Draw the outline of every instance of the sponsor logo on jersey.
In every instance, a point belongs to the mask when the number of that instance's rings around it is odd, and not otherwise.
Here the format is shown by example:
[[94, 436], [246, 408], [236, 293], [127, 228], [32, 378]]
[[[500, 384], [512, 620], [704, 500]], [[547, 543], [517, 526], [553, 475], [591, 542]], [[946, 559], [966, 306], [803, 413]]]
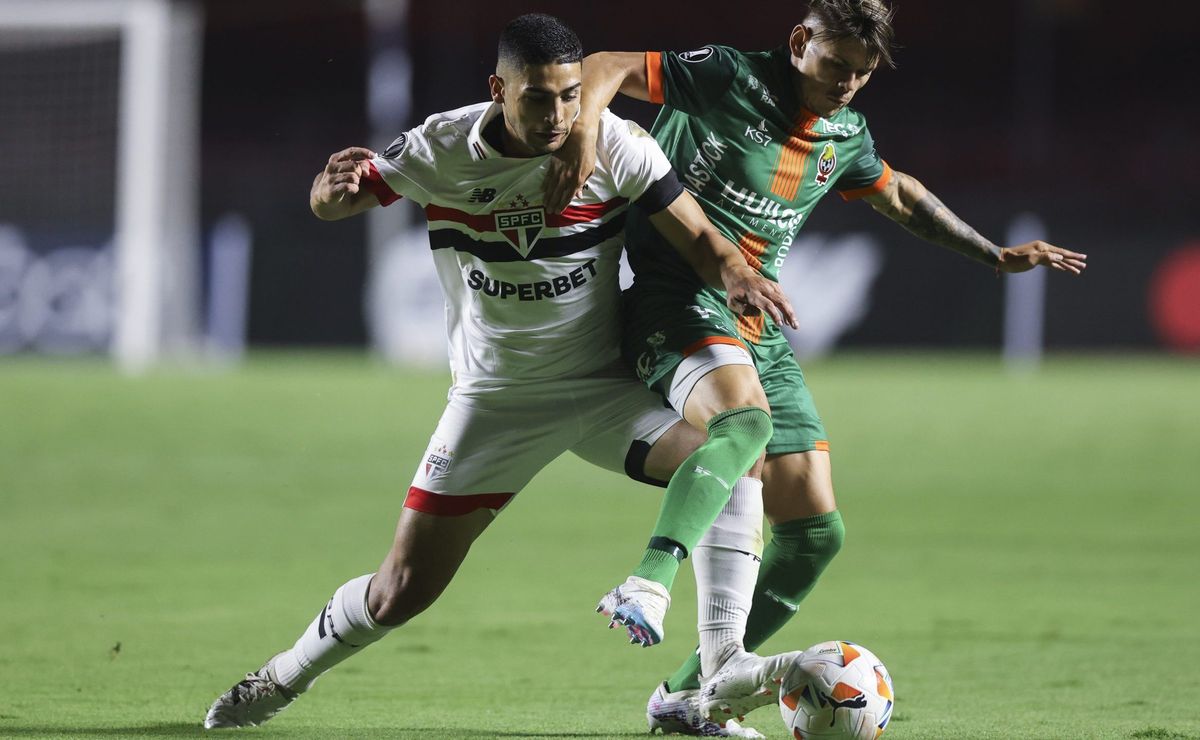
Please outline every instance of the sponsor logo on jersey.
[[567, 273], [547, 280], [525, 283], [512, 283], [492, 278], [479, 269], [472, 269], [467, 275], [467, 287], [483, 294], [504, 300], [511, 298], [521, 301], [537, 301], [558, 297], [584, 285], [597, 275], [596, 260], [592, 259]]
[[826, 185], [837, 164], [836, 152], [834, 146], [831, 142], [827, 142], [817, 162], [817, 172], [815, 176], [816, 183], [820, 185]]
[[509, 202], [509, 209], [493, 212], [496, 229], [514, 249], [524, 257], [527, 257], [545, 226], [545, 212], [542, 206], [530, 207], [529, 201], [519, 193], [514, 200]]
[[713, 47], [703, 47], [703, 48], [686, 52], [679, 54], [679, 57], [682, 61], [690, 63], [697, 63], [702, 62], [710, 57], [713, 53]]
[[697, 148], [697, 153], [683, 174], [693, 192], [698, 193], [713, 179], [713, 172], [716, 162], [720, 161], [729, 146], [712, 132], [709, 132]]
[[490, 203], [495, 197], [496, 193], [496, 189], [492, 188], [476, 188], [471, 191], [468, 201], [470, 203]]
[[764, 118], [755, 128], [747, 125], [744, 134], [748, 138], [756, 143], [766, 147], [772, 140]]
[[822, 128], [823, 132], [828, 134], [848, 137], [856, 135], [862, 130], [861, 126], [849, 123], [835, 123], [825, 119], [821, 119]]
[[404, 150], [408, 139], [407, 134], [402, 133], [384, 150], [383, 157], [389, 159], [394, 159]]
[[800, 215], [798, 211], [783, 206], [772, 198], [757, 193], [746, 188], [735, 188], [732, 183], [726, 182], [722, 191], [721, 196], [732, 204], [736, 206], [747, 215], [762, 218], [778, 228], [789, 228], [794, 220]]

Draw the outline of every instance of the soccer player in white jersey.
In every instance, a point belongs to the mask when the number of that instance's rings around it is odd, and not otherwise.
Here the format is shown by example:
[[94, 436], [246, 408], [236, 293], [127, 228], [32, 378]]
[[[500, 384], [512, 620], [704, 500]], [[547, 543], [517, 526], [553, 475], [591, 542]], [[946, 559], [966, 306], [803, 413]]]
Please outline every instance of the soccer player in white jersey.
[[[334, 154], [313, 183], [309, 205], [322, 219], [341, 219], [405, 196], [425, 207], [433, 256], [445, 294], [453, 382], [447, 406], [418, 468], [400, 515], [393, 544], [377, 571], [342, 584], [292, 647], [279, 653], [215, 700], [204, 721], [207, 728], [260, 725], [305, 692], [322, 673], [425, 610], [447, 586], [473, 542], [538, 471], [568, 448], [590, 462], [648, 482], [666, 481], [703, 439], [619, 364], [619, 263], [625, 210], [636, 204], [704, 277], [729, 292], [731, 308], [743, 312], [765, 311], [778, 321], [794, 322], [794, 315], [778, 286], [750, 269], [736, 247], [719, 236], [675, 176], [656, 142], [635, 125], [605, 113], [597, 146], [597, 168], [588, 188], [560, 214], [547, 214], [539, 201], [548, 158], [567, 139], [579, 110], [582, 50], [575, 33], [553, 17], [535, 14], [514, 19], [501, 36], [497, 73], [490, 78], [492, 101], [436, 115], [400, 137], [381, 155], [356, 146]], [[641, 565], [624, 585], [609, 595], [607, 607], [635, 641], [649, 646], [662, 638], [662, 621], [679, 558], [695, 547], [729, 497], [731, 484], [698, 511], [687, 501], [695, 492], [669, 489]], [[762, 453], [762, 441], [731, 436], [748, 469]]]

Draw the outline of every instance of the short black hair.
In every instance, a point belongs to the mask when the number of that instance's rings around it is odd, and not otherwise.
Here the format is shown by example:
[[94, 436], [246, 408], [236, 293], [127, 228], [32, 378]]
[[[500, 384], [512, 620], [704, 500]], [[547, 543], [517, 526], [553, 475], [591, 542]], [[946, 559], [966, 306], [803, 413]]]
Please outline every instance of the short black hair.
[[578, 63], [582, 61], [583, 55], [582, 44], [574, 31], [559, 19], [546, 14], [532, 13], [517, 17], [508, 23], [501, 34], [498, 47], [498, 66], [507, 65], [522, 67], [533, 65]]
[[814, 19], [819, 27], [816, 31], [816, 36], [839, 40], [851, 37], [863, 44], [868, 52], [870, 62], [884, 64], [890, 67], [895, 67], [892, 55], [894, 44], [894, 32], [891, 24], [894, 12], [881, 0], [810, 0], [806, 20]]

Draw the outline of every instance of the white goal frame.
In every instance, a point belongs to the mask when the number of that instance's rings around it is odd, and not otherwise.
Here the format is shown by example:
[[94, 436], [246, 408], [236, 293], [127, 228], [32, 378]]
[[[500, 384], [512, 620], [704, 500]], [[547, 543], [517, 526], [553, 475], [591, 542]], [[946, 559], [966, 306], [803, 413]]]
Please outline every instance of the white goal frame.
[[116, 301], [111, 354], [123, 370], [136, 373], [147, 369], [165, 356], [191, 353], [198, 339], [199, 245], [198, 215], [199, 94], [202, 22], [200, 11], [193, 2], [165, 0], [3, 0], [0, 4], [0, 28], [7, 30], [111, 30], [120, 36], [120, 64], [114, 249]]

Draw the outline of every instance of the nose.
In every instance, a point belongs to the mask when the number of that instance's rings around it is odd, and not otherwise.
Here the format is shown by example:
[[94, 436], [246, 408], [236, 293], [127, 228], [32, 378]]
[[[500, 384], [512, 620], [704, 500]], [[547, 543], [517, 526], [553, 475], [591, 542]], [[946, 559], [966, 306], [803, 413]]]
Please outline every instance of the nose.
[[556, 99], [554, 104], [548, 113], [547, 121], [554, 127], [559, 127], [566, 117], [566, 106], [562, 100]]

